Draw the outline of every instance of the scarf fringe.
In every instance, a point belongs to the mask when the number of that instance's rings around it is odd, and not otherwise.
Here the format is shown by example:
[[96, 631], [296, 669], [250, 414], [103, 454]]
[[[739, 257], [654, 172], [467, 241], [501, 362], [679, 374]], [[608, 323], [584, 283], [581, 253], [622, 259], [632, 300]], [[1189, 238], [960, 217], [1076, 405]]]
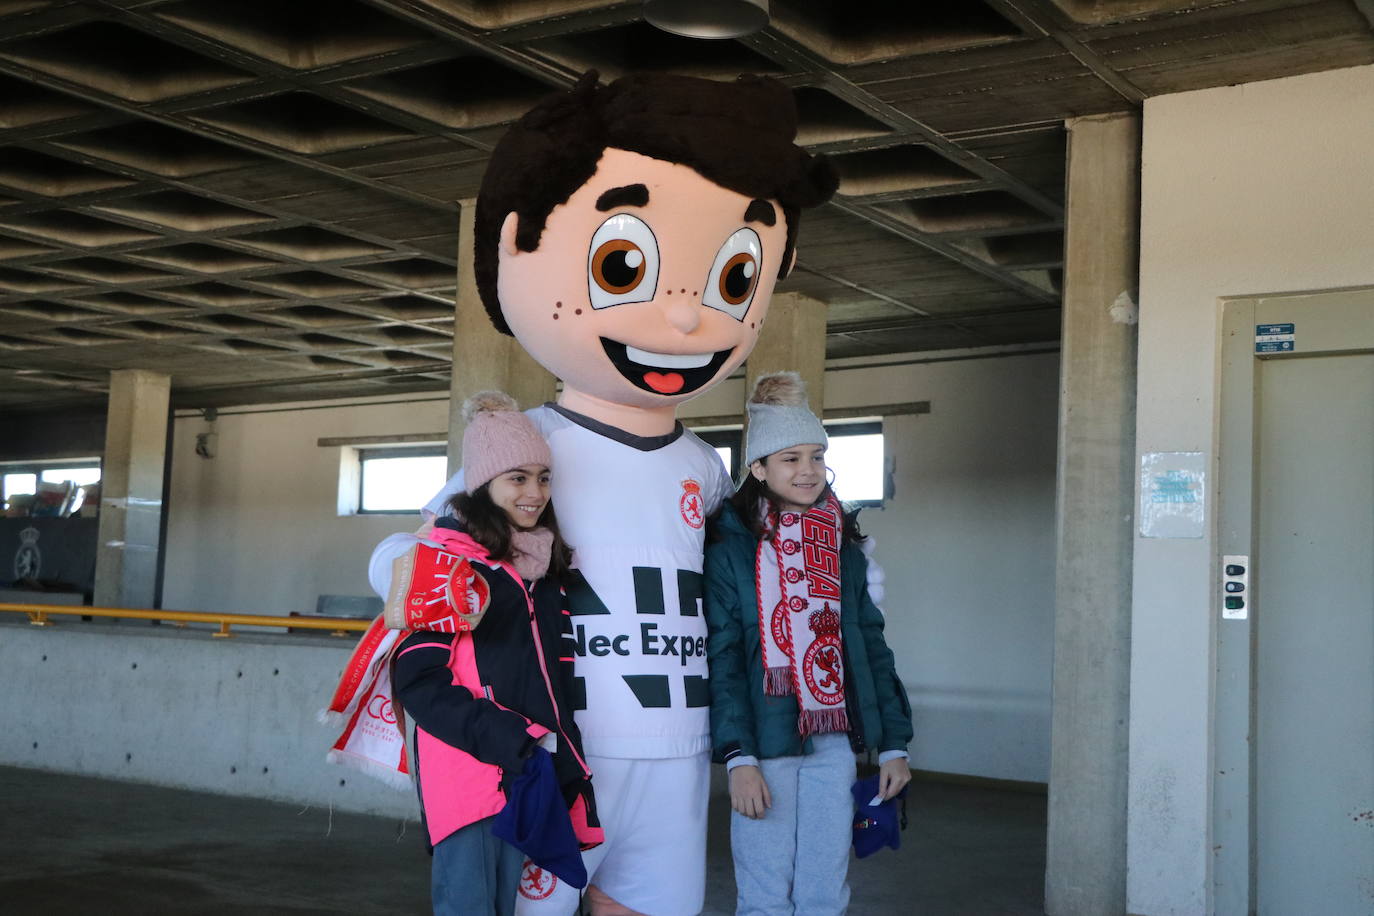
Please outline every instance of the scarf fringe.
[[345, 721], [343, 712], [326, 708], [318, 711], [316, 715], [316, 721], [323, 725], [341, 724]]
[[410, 790], [414, 787], [410, 775], [370, 758], [332, 748], [326, 755], [327, 762], [363, 773], [380, 781], [397, 790]]
[[767, 668], [764, 677], [764, 694], [771, 696], [785, 696], [793, 694], [792, 675], [791, 668], [786, 666]]
[[829, 709], [806, 709], [800, 711], [798, 723], [800, 735], [804, 738], [813, 734], [842, 732], [846, 734], [849, 730], [848, 717], [845, 709], [841, 707]]

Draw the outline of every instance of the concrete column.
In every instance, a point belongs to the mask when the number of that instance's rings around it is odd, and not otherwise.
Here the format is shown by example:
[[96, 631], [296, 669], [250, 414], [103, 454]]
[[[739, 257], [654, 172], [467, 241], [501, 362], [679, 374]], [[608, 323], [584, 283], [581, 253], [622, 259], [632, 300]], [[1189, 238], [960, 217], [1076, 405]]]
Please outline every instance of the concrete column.
[[152, 609], [155, 600], [158, 560], [161, 547], [162, 498], [169, 410], [170, 376], [143, 370], [115, 370], [111, 376], [103, 465], [94, 590], [94, 605]]
[[1138, 282], [1140, 123], [1136, 114], [1078, 118], [1068, 122], [1067, 206], [1057, 485], [1057, 555], [1052, 727], [1045, 909], [1050, 916], [1121, 916], [1126, 906], [1126, 830], [1137, 327], [1134, 302]]
[[502, 390], [514, 397], [523, 410], [554, 399], [556, 381], [553, 375], [533, 360], [513, 338], [499, 333], [492, 326], [476, 287], [474, 273], [474, 243], [475, 199], [459, 200], [460, 212], [456, 311], [453, 342], [448, 449], [448, 466], [450, 475], [461, 467], [461, 443], [465, 424], [462, 417], [462, 402], [476, 392], [491, 389]]
[[797, 371], [805, 382], [812, 410], [818, 415], [823, 413], [826, 330], [826, 308], [824, 303], [799, 293], [783, 293], [773, 297], [764, 325], [756, 345], [746, 363], [746, 397], [752, 392], [755, 381], [760, 375], [778, 371]]

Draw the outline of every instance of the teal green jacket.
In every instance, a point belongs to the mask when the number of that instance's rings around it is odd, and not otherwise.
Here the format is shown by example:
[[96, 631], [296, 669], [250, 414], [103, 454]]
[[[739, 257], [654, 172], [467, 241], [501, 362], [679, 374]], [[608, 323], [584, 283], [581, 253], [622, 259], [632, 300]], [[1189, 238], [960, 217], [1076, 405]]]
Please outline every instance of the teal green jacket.
[[[765, 696], [755, 576], [756, 541], [728, 502], [715, 522], [717, 540], [706, 549], [704, 607], [709, 629], [708, 656], [710, 668], [712, 744], [717, 762], [739, 753], [763, 759], [811, 753], [810, 740], [802, 742], [797, 730], [798, 706], [795, 696]], [[884, 619], [867, 592], [867, 562], [859, 546], [850, 542], [841, 549], [841, 635], [844, 648], [845, 687], [851, 742], [857, 751], [905, 750], [913, 735], [910, 704], [883, 636]]]

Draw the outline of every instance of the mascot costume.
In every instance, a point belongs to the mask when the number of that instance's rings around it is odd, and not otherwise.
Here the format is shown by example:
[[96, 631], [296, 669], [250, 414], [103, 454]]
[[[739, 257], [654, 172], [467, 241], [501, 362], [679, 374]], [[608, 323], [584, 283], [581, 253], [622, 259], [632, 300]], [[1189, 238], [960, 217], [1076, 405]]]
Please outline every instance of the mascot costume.
[[[592, 913], [695, 914], [703, 908], [710, 702], [701, 599], [704, 524], [733, 488], [717, 453], [675, 420], [675, 406], [723, 380], [746, 360], [759, 335], [775, 283], [792, 268], [800, 209], [826, 202], [838, 184], [832, 166], [795, 145], [796, 109], [790, 90], [767, 78], [743, 77], [732, 84], [670, 75], [629, 75], [602, 87], [593, 71], [572, 89], [540, 103], [513, 126], [492, 154], [476, 205], [476, 280], [490, 319], [564, 383], [559, 401], [527, 411], [549, 442], [555, 462], [551, 497], [580, 578], [567, 589], [575, 633], [576, 715], [591, 768], [606, 843], [584, 854]], [[571, 914], [578, 908], [578, 891], [544, 870], [528, 865], [517, 902], [522, 913]], [[370, 569], [372, 585], [385, 597], [393, 562], [413, 548], [419, 535], [393, 535], [377, 546]], [[425, 508], [430, 522], [462, 482], [457, 476]]]

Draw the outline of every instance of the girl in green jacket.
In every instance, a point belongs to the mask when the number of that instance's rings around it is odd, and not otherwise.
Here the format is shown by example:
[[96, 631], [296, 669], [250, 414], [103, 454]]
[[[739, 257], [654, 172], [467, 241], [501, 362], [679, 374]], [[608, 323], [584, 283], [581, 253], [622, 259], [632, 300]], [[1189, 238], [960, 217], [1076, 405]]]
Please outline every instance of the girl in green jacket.
[[805, 913], [809, 916], [844, 913], [850, 896], [846, 880], [854, 808], [850, 788], [855, 779], [855, 751], [879, 751], [881, 797], [894, 798], [911, 778], [906, 747], [912, 736], [910, 706], [883, 636], [883, 617], [868, 595], [865, 560], [854, 518], [846, 517], [826, 479], [824, 428], [807, 406], [804, 387], [795, 372], [761, 376], [747, 406], [750, 419], [744, 457], [749, 473], [715, 524], [715, 541], [707, 548], [705, 609], [709, 630], [712, 737], [715, 753], [728, 767], [732, 808], [731, 839], [738, 891], [737, 914]]

